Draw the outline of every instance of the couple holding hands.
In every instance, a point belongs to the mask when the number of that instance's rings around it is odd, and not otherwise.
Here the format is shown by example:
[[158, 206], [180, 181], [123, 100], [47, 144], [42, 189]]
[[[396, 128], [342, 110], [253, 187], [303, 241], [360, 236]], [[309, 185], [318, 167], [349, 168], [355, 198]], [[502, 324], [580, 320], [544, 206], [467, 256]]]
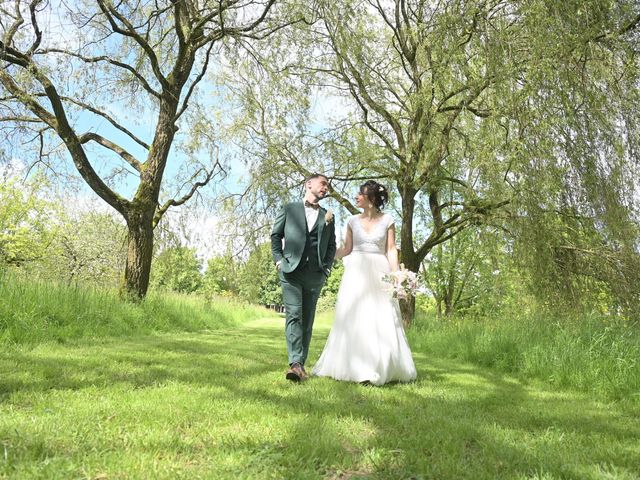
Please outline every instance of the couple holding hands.
[[391, 382], [407, 382], [416, 379], [416, 370], [403, 328], [398, 301], [386, 291], [382, 282], [382, 274], [398, 270], [398, 255], [395, 242], [395, 226], [391, 216], [382, 212], [388, 197], [387, 188], [371, 179], [361, 186], [355, 198], [356, 205], [363, 213], [349, 217], [343, 246], [336, 249], [335, 224], [332, 214], [318, 204], [329, 192], [328, 178], [320, 173], [306, 178], [304, 200], [284, 205], [276, 217], [271, 235], [272, 254], [279, 272], [286, 312], [285, 332], [289, 366], [285, 378], [297, 382], [305, 380], [310, 376], [305, 369], [311, 339], [317, 301], [335, 259], [345, 258], [345, 269], [337, 297], [334, 323], [321, 356], [311, 371], [311, 375], [331, 377], [340, 380], [381, 385]]

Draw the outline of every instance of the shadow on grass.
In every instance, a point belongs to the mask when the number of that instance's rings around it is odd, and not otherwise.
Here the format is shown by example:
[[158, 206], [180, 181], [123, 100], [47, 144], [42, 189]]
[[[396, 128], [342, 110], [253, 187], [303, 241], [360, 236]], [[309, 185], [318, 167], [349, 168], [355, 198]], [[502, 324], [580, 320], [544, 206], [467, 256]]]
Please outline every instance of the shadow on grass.
[[[214, 388], [218, 399], [260, 405], [266, 417], [290, 419], [290, 425], [284, 437], [246, 440], [222, 446], [246, 453], [249, 471], [259, 472], [277, 465], [284, 478], [499, 478], [509, 477], [597, 478], [597, 472], [633, 472], [640, 459], [636, 444], [640, 434], [640, 428], [619, 405], [600, 406], [584, 395], [533, 388], [499, 373], [468, 365], [416, 355], [419, 379], [411, 384], [374, 387], [316, 378], [299, 385], [284, 381], [284, 335], [279, 326], [253, 326], [203, 334], [163, 335], [81, 344], [75, 347], [47, 346], [0, 355], [0, 365], [5, 373], [0, 378], [0, 401], [8, 403], [15, 394], [119, 385], [136, 390], [173, 383], [194, 390]], [[311, 359], [316, 359], [327, 335], [324, 328], [313, 341]]]

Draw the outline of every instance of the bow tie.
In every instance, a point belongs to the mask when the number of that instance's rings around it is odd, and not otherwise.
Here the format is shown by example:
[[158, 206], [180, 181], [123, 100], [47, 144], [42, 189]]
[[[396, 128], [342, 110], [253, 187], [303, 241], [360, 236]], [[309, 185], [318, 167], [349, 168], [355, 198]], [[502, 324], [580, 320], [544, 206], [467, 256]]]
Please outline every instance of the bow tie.
[[316, 203], [311, 203], [307, 201], [304, 202], [305, 207], [311, 208], [317, 210], [320, 208], [320, 205]]

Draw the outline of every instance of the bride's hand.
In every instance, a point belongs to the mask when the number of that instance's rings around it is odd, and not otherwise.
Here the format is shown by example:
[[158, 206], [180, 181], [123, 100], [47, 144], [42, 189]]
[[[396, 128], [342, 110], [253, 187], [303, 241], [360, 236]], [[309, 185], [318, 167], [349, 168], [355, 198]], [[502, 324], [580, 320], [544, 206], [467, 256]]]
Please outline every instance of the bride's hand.
[[348, 225], [346, 233], [345, 238], [340, 247], [336, 251], [336, 258], [341, 259], [351, 253], [353, 245], [353, 239], [351, 229]]

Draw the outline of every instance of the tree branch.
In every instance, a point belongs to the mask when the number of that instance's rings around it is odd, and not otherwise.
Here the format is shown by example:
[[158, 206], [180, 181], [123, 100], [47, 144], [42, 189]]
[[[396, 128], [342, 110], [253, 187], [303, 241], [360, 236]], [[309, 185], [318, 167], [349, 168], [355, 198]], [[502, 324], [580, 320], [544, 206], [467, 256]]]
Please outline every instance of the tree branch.
[[36, 117], [16, 116], [6, 116], [4, 117], [0, 117], [0, 122], [15, 122], [36, 123], [42, 123], [41, 119]]
[[493, 211], [497, 210], [510, 203], [510, 199], [494, 203], [489, 202], [483, 203], [467, 203], [465, 208], [461, 211], [453, 214], [446, 221], [442, 221], [440, 212], [445, 204], [432, 206], [432, 212], [434, 212], [434, 224], [437, 216], [440, 220], [434, 228], [430, 235], [421, 246], [417, 249], [416, 254], [420, 259], [424, 258], [429, 251], [435, 246], [448, 240], [466, 228], [470, 222], [477, 220], [480, 217], [485, 217]]
[[128, 64], [114, 60], [106, 56], [92, 57], [88, 57], [69, 51], [62, 49], [51, 48], [38, 51], [35, 54], [59, 53], [74, 57], [79, 59], [86, 63], [91, 63], [106, 62], [110, 64], [126, 70], [132, 74], [140, 83], [147, 92], [159, 99], [161, 98], [161, 94], [151, 87], [147, 81], [135, 68]]
[[192, 178], [197, 177], [203, 170], [206, 172], [206, 176], [204, 180], [194, 183], [189, 192], [179, 199], [178, 200], [174, 199], [169, 200], [157, 208], [153, 220], [153, 228], [157, 225], [163, 216], [170, 207], [182, 205], [192, 197], [200, 187], [207, 185], [213, 176], [216, 166], [220, 164], [217, 160], [216, 163], [211, 170], [207, 171], [203, 169], [198, 170], [193, 176]]
[[606, 32], [599, 35], [594, 38], [595, 41], [600, 41], [607, 38], [610, 38], [617, 35], [618, 36], [623, 35], [638, 27], [640, 24], [640, 14], [639, 14], [627, 24], [621, 28], [616, 31], [612, 32]]
[[442, 107], [438, 109], [438, 112], [457, 111], [467, 110], [471, 112], [478, 117], [485, 118], [491, 117], [492, 112], [489, 110], [480, 110], [473, 107], [469, 105], [465, 105], [461, 103], [461, 104], [450, 106]]
[[[3, 40], [2, 44], [7, 46], [11, 45], [14, 37], [20, 27], [24, 22], [20, 9], [20, 0], [16, 0], [14, 5], [15, 21], [11, 25], [6, 31]], [[6, 47], [2, 46], [3, 53]], [[7, 14], [9, 16], [8, 11]]]
[[[35, 100], [34, 96], [22, 90], [15, 82], [5, 69], [0, 69], [0, 82], [10, 93], [18, 98], [26, 107], [46, 124], [55, 130], [65, 144], [79, 173], [91, 188], [112, 207], [123, 214], [129, 206], [129, 202], [108, 187], [95, 171], [88, 160], [80, 142], [68, 121], [61, 98], [52, 82], [38, 68], [30, 59], [25, 69], [43, 88], [47, 97], [53, 108], [53, 114], [48, 111]], [[0, 49], [0, 58], [7, 59]]]
[[35, 39], [31, 46], [27, 52], [27, 56], [31, 56], [35, 50], [39, 47], [42, 39], [42, 33], [39, 28], [36, 16], [36, 10], [38, 6], [43, 0], [32, 0], [29, 6], [31, 21], [35, 34]]
[[78, 137], [79, 144], [84, 144], [92, 140], [106, 148], [116, 153], [121, 157], [138, 172], [142, 172], [142, 164], [124, 149], [113, 142], [93, 132], [88, 132]]
[[205, 56], [205, 60], [202, 68], [200, 72], [196, 78], [192, 83], [189, 88], [186, 94], [180, 109], [176, 114], [174, 118], [176, 120], [180, 119], [178, 118], [187, 110], [189, 100], [198, 83], [203, 79], [206, 73], [208, 67], [210, 56], [214, 43], [212, 42], [209, 46], [206, 52]]
[[[20, 101], [30, 110], [43, 122], [53, 128], [57, 130], [57, 121], [54, 115], [52, 114], [36, 101], [34, 97], [20, 88], [15, 82], [12, 76], [9, 75], [4, 69], [0, 69], [0, 81], [6, 89]], [[0, 58], [12, 62], [3, 56], [0, 50]], [[0, 49], [3, 48], [0, 44]]]
[[147, 150], [151, 147], [145, 142], [140, 139], [129, 130], [123, 126], [118, 123], [115, 119], [106, 113], [93, 107], [90, 105], [68, 97], [60, 97], [64, 100], [79, 106], [95, 114], [104, 118], [110, 122], [114, 127], [127, 135], [133, 140]]
[[[113, 31], [122, 35], [133, 39], [144, 51], [151, 65], [152, 70], [156, 78], [165, 89], [171, 90], [171, 86], [162, 72], [159, 65], [158, 59], [153, 49], [145, 39], [140, 35], [129, 21], [113, 7], [107, 4], [105, 0], [97, 0], [98, 5], [106, 17]], [[119, 26], [116, 19], [122, 23], [125, 27], [124, 29]]]
[[[326, 25], [329, 36], [331, 42], [331, 46], [335, 53], [340, 67], [340, 71], [344, 78], [351, 84], [352, 83], [345, 71], [345, 66], [353, 78], [357, 87], [358, 94], [368, 106], [372, 110], [379, 114], [389, 125], [394, 131], [400, 152], [398, 158], [403, 162], [406, 149], [404, 136], [401, 126], [392, 114], [370, 96], [363, 78], [358, 70], [349, 59], [345, 52], [340, 49], [339, 41], [331, 30], [330, 26]], [[363, 102], [358, 102], [361, 106]], [[354, 87], [351, 87], [353, 92]]]

